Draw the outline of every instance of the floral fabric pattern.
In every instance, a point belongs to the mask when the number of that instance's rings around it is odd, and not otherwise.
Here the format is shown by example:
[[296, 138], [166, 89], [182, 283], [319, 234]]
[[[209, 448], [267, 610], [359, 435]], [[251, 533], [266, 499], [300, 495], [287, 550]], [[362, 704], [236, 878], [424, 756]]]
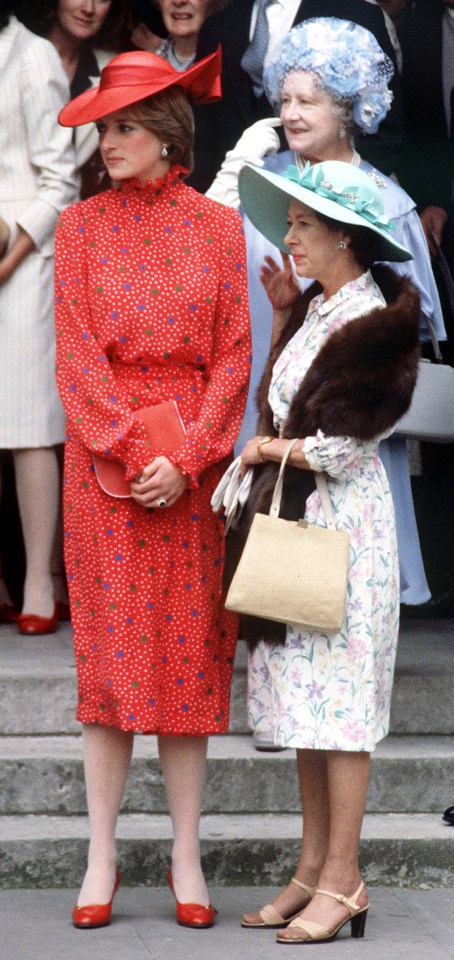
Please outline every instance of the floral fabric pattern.
[[[399, 619], [399, 580], [393, 504], [385, 472], [378, 455], [378, 442], [361, 442], [351, 437], [327, 437], [320, 430], [316, 436], [304, 438], [303, 449], [312, 470], [326, 471], [336, 524], [350, 534], [350, 547], [346, 615], [338, 634], [325, 634], [288, 624], [285, 645], [271, 645], [261, 642], [250, 656], [248, 696], [249, 722], [258, 731], [273, 731], [275, 743], [288, 747], [358, 751], [372, 751], [378, 741], [387, 735]], [[329, 335], [344, 324], [384, 303], [381, 294], [368, 271], [358, 279], [347, 284], [328, 301], [321, 295], [312, 301], [304, 324], [284, 350], [275, 365], [270, 390], [270, 400], [277, 428], [283, 425], [293, 396], [312, 361]], [[317, 491], [308, 498], [305, 517], [311, 524], [326, 525]]]
[[[210, 499], [226, 465], [242, 419], [250, 367], [250, 339], [243, 230], [239, 214], [209, 200], [183, 184], [175, 167], [168, 177], [142, 187], [132, 181], [68, 208], [60, 219], [56, 239], [57, 380], [67, 417], [64, 493], [66, 553], [79, 690], [78, 719], [147, 733], [206, 734], [228, 729], [230, 686], [238, 623], [221, 605], [221, 584], [224, 550], [223, 523], [211, 510]], [[105, 495], [95, 479], [90, 450], [120, 459], [130, 479], [163, 450], [150, 446], [143, 429], [133, 417], [133, 410], [170, 399], [176, 400], [188, 436], [181, 448], [167, 457], [188, 477], [188, 490], [168, 509], [146, 510], [131, 499], [119, 500]]]

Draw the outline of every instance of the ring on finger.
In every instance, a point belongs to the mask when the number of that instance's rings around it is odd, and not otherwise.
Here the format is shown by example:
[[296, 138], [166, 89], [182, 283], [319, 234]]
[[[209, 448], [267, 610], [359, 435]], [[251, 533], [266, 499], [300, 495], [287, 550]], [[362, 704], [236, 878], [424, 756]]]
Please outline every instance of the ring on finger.
[[163, 497], [161, 497], [157, 499], [156, 503], [157, 507], [162, 508], [166, 507], [167, 505], [167, 500]]

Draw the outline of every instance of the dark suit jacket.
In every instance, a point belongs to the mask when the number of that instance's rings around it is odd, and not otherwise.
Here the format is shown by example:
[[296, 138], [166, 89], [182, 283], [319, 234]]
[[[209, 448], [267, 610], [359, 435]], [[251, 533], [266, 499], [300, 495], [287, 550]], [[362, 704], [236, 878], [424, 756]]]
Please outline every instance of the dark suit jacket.
[[454, 168], [454, 150], [449, 138], [444, 107], [442, 67], [442, 20], [445, 7], [440, 0], [419, 0], [415, 7], [410, 7], [399, 29], [403, 56], [402, 86], [407, 135], [399, 173], [403, 185], [416, 201], [420, 209], [431, 204], [447, 207], [450, 202]]
[[[445, 6], [440, 0], [417, 0], [416, 4], [408, 8], [399, 28], [399, 35], [403, 56], [402, 86], [406, 124], [406, 137], [397, 168], [399, 180], [404, 188], [415, 199], [419, 212], [428, 206], [439, 206], [447, 212], [448, 219], [443, 231], [442, 248], [454, 275], [454, 203], [452, 199], [454, 176], [454, 142], [449, 136], [444, 106], [442, 62], [442, 23]], [[448, 338], [448, 349], [443, 352], [447, 362], [454, 365], [454, 315], [443, 276], [436, 261], [434, 271], [439, 289]], [[452, 122], [454, 119], [454, 95], [452, 95]]]
[[[241, 59], [249, 41], [250, 23], [254, 0], [233, 0], [225, 10], [207, 19], [200, 34], [197, 59], [207, 55], [221, 43], [223, 50], [223, 99], [220, 103], [197, 109], [196, 173], [200, 189], [207, 189], [215, 175], [227, 151], [232, 148], [244, 130], [257, 120], [273, 114], [265, 95], [258, 99], [254, 95], [250, 78], [241, 67]], [[302, 0], [294, 20], [294, 26], [313, 16], [333, 16], [354, 21], [368, 29], [375, 35], [381, 47], [395, 63], [395, 57], [381, 9], [363, 0]], [[360, 139], [358, 147], [362, 155], [373, 161], [386, 172], [391, 171], [394, 161], [391, 150], [401, 141], [401, 119], [399, 79], [396, 71], [393, 89], [395, 96], [393, 107], [380, 128], [380, 135]]]

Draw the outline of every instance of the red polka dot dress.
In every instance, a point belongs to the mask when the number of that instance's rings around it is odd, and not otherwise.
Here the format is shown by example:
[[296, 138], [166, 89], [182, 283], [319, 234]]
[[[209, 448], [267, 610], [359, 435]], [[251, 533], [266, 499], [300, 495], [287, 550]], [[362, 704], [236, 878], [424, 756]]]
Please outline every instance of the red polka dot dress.
[[[251, 358], [244, 243], [240, 215], [197, 193], [183, 183], [176, 167], [165, 179], [140, 187], [134, 180], [68, 208], [59, 219], [56, 240], [57, 381], [67, 417], [64, 491], [65, 541], [79, 691], [77, 719], [149, 733], [204, 735], [228, 730], [230, 688], [238, 621], [222, 605], [221, 590], [224, 544], [222, 519], [211, 511], [210, 500], [238, 433], [246, 400]], [[183, 446], [168, 457], [188, 479], [187, 489], [172, 508], [148, 511], [130, 499], [116, 499], [104, 493], [95, 478], [90, 451], [122, 460], [130, 480], [164, 450], [151, 447], [132, 411], [175, 398], [188, 434]]]

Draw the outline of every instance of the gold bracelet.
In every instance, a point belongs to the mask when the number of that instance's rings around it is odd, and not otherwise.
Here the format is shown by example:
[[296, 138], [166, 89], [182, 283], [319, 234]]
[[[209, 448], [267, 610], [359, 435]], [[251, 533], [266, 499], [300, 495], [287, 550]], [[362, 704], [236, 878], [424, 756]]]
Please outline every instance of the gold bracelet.
[[257, 453], [259, 460], [263, 463], [267, 462], [263, 456], [262, 447], [266, 444], [273, 441], [276, 437], [268, 436], [263, 436], [257, 439]]

